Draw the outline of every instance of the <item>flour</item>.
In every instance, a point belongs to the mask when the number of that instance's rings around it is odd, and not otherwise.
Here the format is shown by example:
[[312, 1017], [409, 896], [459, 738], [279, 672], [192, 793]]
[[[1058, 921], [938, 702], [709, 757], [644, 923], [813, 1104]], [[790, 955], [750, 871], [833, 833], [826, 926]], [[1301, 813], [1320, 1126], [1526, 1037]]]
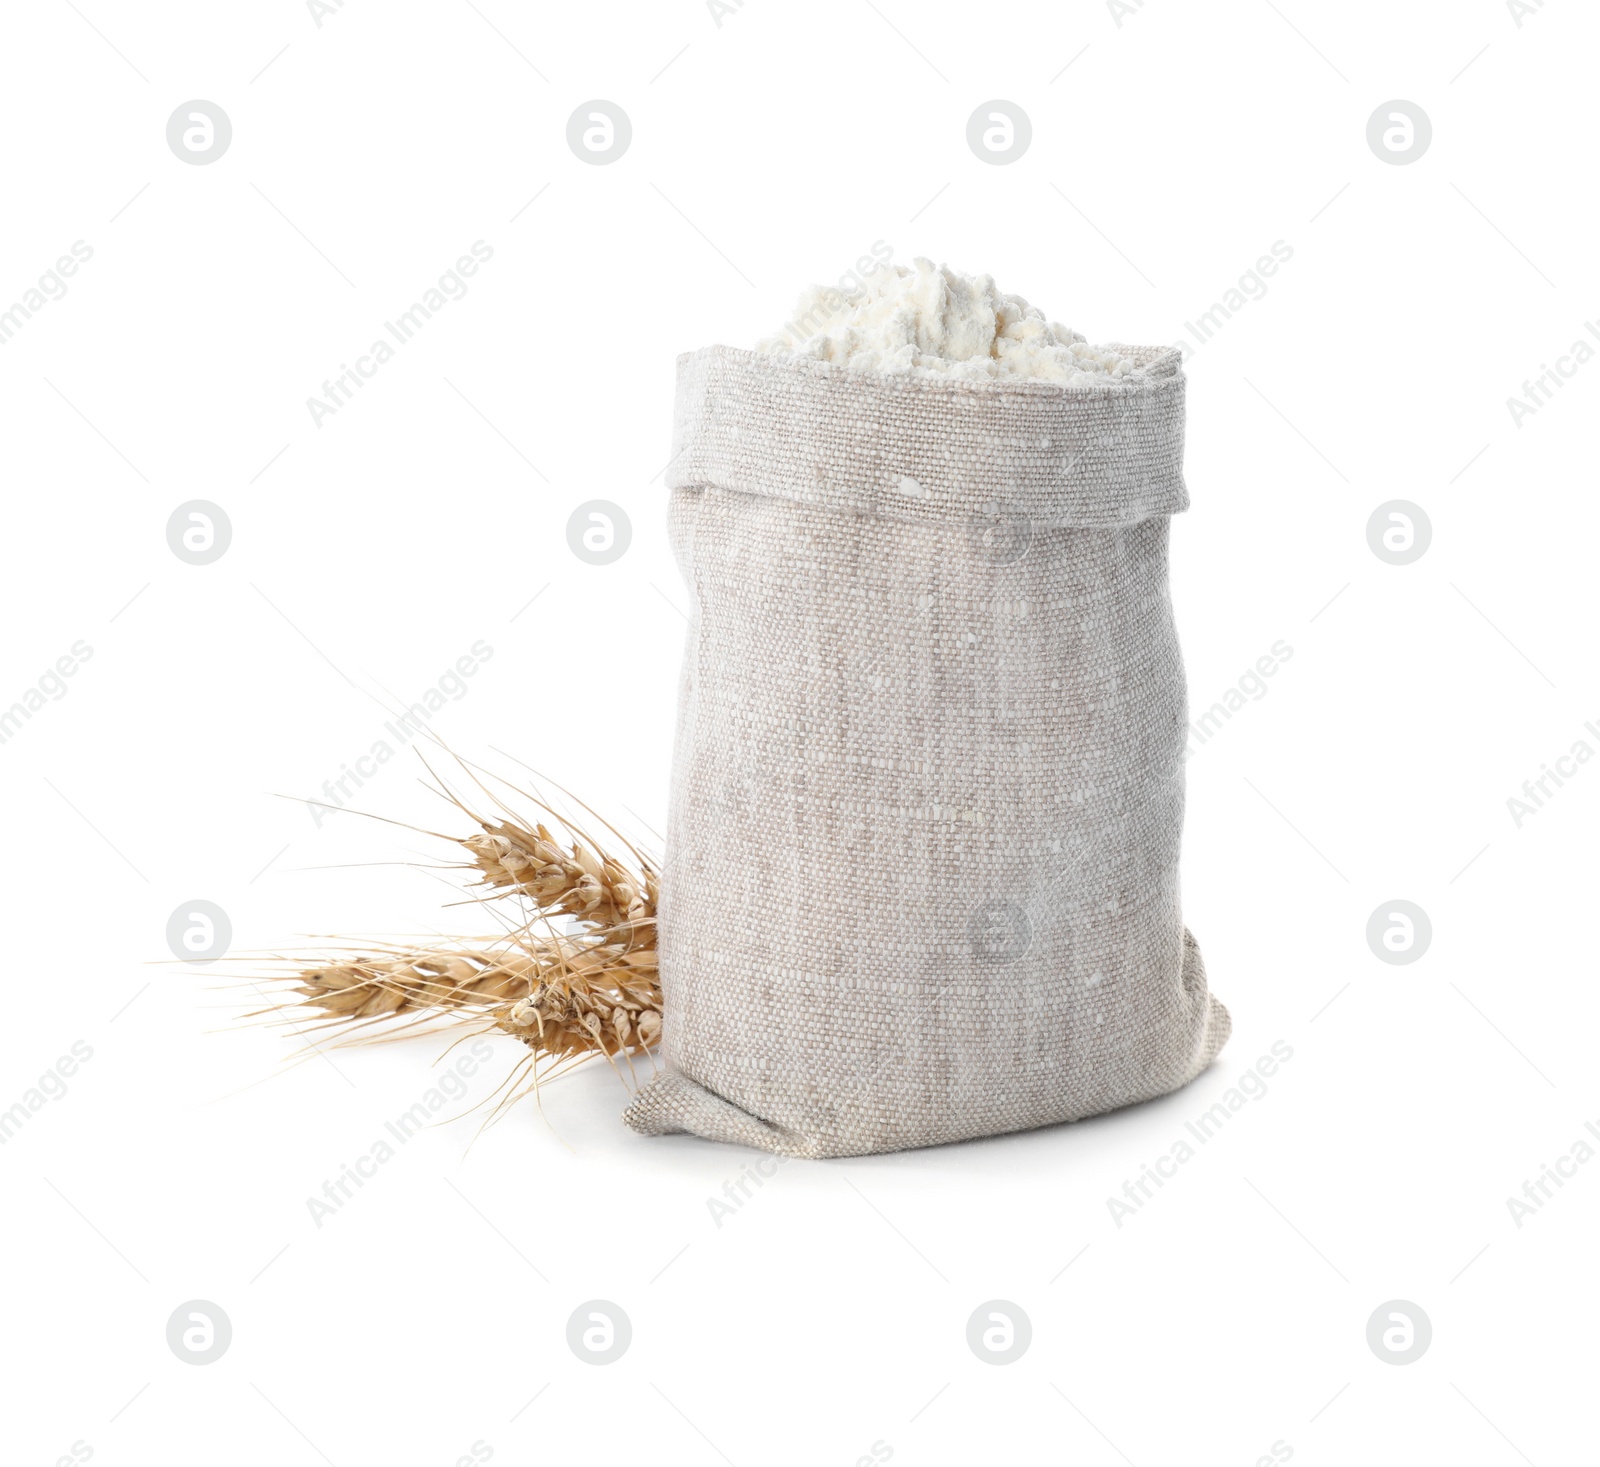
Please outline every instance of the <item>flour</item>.
[[851, 293], [817, 285], [803, 294], [793, 318], [782, 333], [757, 343], [757, 352], [831, 362], [857, 371], [967, 378], [1029, 378], [1080, 386], [1143, 378], [1143, 372], [1113, 348], [1090, 345], [1082, 334], [1049, 319], [1020, 296], [1002, 293], [988, 274], [968, 277], [919, 257], [911, 266], [884, 266]]

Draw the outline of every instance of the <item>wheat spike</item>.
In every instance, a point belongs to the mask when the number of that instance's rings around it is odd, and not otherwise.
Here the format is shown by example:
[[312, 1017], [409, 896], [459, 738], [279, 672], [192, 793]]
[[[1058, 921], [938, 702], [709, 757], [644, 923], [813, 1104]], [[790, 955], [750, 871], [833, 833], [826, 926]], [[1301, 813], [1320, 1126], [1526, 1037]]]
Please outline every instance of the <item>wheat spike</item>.
[[481, 827], [474, 835], [441, 837], [461, 846], [473, 859], [463, 866], [492, 899], [516, 903], [517, 916], [498, 939], [464, 938], [440, 947], [381, 943], [273, 977], [292, 986], [290, 996], [272, 1012], [359, 1043], [450, 1023], [515, 1037], [529, 1051], [497, 1113], [557, 1070], [595, 1057], [630, 1064], [660, 1043], [663, 1010], [655, 944], [659, 877], [654, 863], [629, 845], [630, 862], [609, 854], [599, 842], [537, 798], [517, 789], [550, 820], [526, 821], [492, 796], [501, 813], [492, 818], [477, 814], [441, 781], [437, 791]]

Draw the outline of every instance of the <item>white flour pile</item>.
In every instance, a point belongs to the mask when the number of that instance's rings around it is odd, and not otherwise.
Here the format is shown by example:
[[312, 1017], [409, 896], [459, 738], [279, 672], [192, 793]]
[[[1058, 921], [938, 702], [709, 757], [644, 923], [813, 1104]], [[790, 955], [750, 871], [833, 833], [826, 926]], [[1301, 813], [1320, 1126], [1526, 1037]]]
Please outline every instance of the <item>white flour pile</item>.
[[757, 343], [759, 353], [827, 361], [855, 370], [965, 378], [1030, 378], [1074, 385], [1092, 385], [1141, 376], [1139, 369], [1112, 349], [1090, 345], [1082, 334], [1052, 320], [1020, 296], [1002, 293], [988, 274], [968, 277], [918, 257], [911, 267], [889, 265], [870, 274], [858, 289], [848, 292], [816, 285], [802, 294], [793, 319], [776, 335]]

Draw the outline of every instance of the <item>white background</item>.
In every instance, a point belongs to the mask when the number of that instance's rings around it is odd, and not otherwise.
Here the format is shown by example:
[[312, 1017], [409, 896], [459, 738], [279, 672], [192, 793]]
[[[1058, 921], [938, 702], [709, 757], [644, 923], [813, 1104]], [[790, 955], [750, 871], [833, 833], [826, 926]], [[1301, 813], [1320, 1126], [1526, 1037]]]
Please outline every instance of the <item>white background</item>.
[[[1149, 2], [1116, 22], [1104, 4], [748, 3], [718, 24], [693, 0], [533, 9], [504, 0], [350, 1], [318, 26], [303, 4], [47, 2], [8, 17], [0, 306], [15, 301], [79, 239], [94, 256], [0, 348], [6, 522], [0, 705], [10, 706], [80, 639], [93, 656], [1, 747], [9, 1021], [0, 1027], [4, 1108], [80, 1040], [94, 1056], [4, 1143], [6, 1461], [140, 1463], [417, 1464], [652, 1457], [683, 1464], [911, 1462], [1254, 1463], [1501, 1463], [1587, 1460], [1592, 1432], [1599, 1164], [1586, 1165], [1518, 1228], [1506, 1202], [1600, 1121], [1591, 907], [1600, 764], [1586, 764], [1518, 829], [1506, 801], [1600, 722], [1592, 643], [1596, 363], [1518, 427], [1505, 404], [1600, 315], [1594, 268], [1593, 10], [1556, 0], [1517, 24], [1503, 3]], [[1236, 1029], [1217, 1065], [1180, 1094], [1051, 1132], [851, 1162], [788, 1162], [719, 1228], [707, 1205], [756, 1155], [691, 1139], [632, 1136], [611, 1073], [585, 1070], [473, 1141], [477, 1118], [427, 1132], [318, 1228], [306, 1202], [423, 1093], [439, 1041], [344, 1052], [286, 1069], [290, 1040], [236, 1023], [252, 963], [165, 964], [168, 914], [197, 898], [230, 914], [235, 957], [332, 933], [424, 933], [461, 924], [420, 837], [348, 814], [316, 824], [305, 805], [479, 639], [493, 654], [433, 725], [454, 748], [513, 774], [522, 758], [650, 841], [662, 825], [682, 600], [662, 529], [674, 355], [707, 342], [750, 343], [785, 320], [803, 283], [834, 280], [877, 242], [994, 276], [1097, 340], [1170, 343], [1280, 239], [1294, 258], [1189, 361], [1188, 513], [1174, 525], [1173, 590], [1194, 705], [1208, 707], [1279, 639], [1294, 656], [1190, 763], [1184, 910]], [[316, 426], [306, 400], [479, 239], [494, 258], [350, 404]], [[1120, 1228], [1106, 1205], [1277, 1040], [1294, 1050], [1266, 1090]], [[626, 507], [635, 539], [614, 566], [580, 564], [564, 536], [574, 506], [601, 497]], [[407, 753], [360, 791], [361, 809], [454, 829]], [[616, 164], [591, 167], [567, 147], [567, 117], [592, 97], [626, 109], [634, 140]], [[1016, 164], [986, 165], [965, 143], [967, 117], [995, 97], [1029, 113], [1034, 141]], [[226, 556], [196, 568], [167, 549], [167, 516], [193, 498], [221, 505], [234, 529]], [[1364, 937], [1371, 912], [1398, 897], [1429, 913], [1432, 946], [1411, 966], [1380, 963]], [[1015, 1365], [987, 1365], [965, 1343], [971, 1311], [997, 1297], [1027, 1312], [1033, 1346]], [[216, 163], [190, 167], [167, 147], [167, 117], [190, 98], [224, 108], [234, 140]], [[1367, 146], [1367, 118], [1391, 98], [1426, 110], [1434, 141], [1417, 163], [1391, 167]], [[632, 1348], [602, 1369], [568, 1351], [567, 1316], [596, 1297], [628, 1313]], [[232, 1348], [202, 1368], [168, 1350], [167, 1317], [194, 1298], [227, 1312]], [[1403, 568], [1368, 549], [1367, 517], [1392, 498], [1424, 507], [1433, 543]], [[1398, 1368], [1368, 1349], [1367, 1318], [1395, 1298], [1432, 1319], [1429, 1352]]]

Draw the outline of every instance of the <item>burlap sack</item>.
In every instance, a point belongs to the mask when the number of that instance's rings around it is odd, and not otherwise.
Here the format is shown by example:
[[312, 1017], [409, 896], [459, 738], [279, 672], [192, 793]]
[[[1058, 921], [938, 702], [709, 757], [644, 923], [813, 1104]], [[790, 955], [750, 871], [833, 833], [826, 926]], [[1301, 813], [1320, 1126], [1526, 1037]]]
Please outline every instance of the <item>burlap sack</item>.
[[636, 1096], [625, 1118], [640, 1133], [687, 1132], [798, 1156], [842, 1156], [917, 1147], [1073, 1120], [1164, 1094], [1194, 1078], [1222, 1048], [1231, 1027], [1179, 912], [1186, 690], [1167, 583], [1168, 518], [1188, 505], [1181, 469], [1185, 386], [1176, 351], [1123, 347], [1148, 380], [1089, 388], [883, 376], [716, 346], [679, 358], [670, 523], [690, 602], [659, 920], [666, 1070]]

